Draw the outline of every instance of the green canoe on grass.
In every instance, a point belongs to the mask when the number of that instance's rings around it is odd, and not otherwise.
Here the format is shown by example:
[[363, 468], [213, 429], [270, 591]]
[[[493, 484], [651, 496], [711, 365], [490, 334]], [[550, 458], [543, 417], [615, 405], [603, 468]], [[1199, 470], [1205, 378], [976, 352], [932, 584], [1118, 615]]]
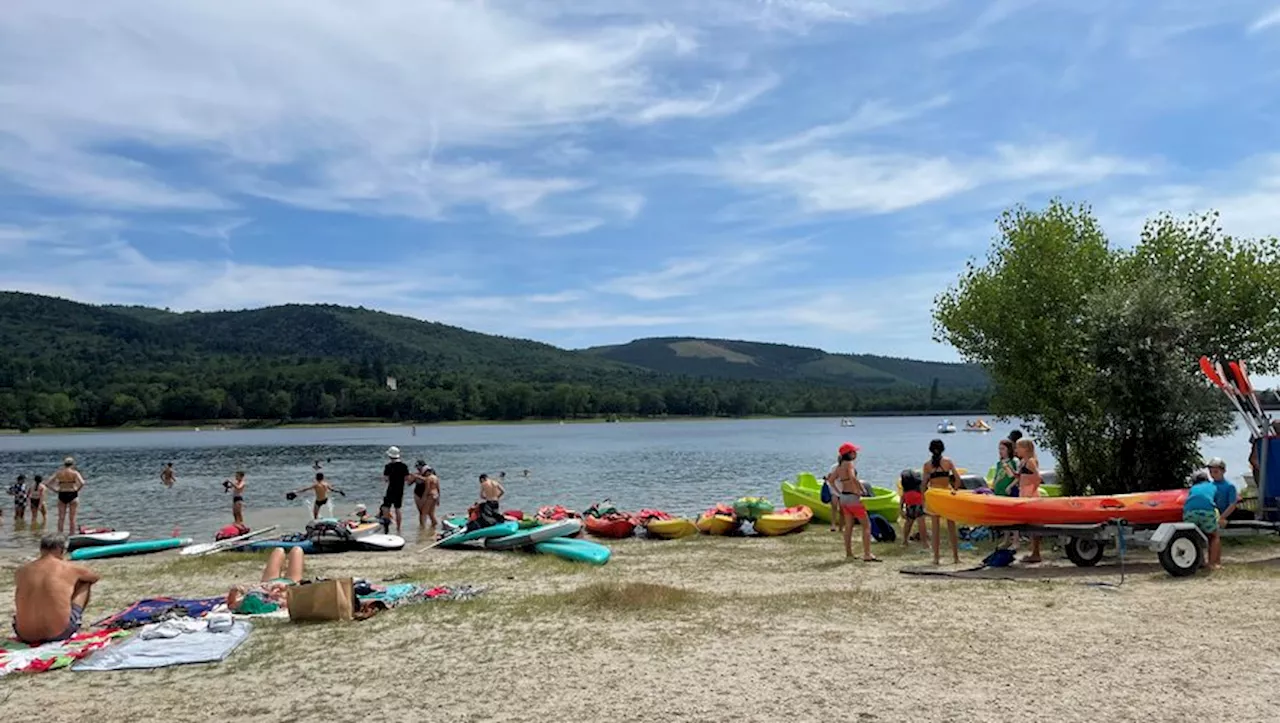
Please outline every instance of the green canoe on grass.
[[[814, 512], [813, 520], [831, 523], [830, 505], [821, 502], [821, 491], [822, 481], [809, 473], [800, 473], [794, 482], [783, 482], [781, 486], [782, 499], [785, 507], [806, 506]], [[872, 485], [873, 496], [862, 499], [869, 514], [879, 514], [891, 523], [897, 521], [899, 515], [900, 499], [897, 493], [891, 489]]]

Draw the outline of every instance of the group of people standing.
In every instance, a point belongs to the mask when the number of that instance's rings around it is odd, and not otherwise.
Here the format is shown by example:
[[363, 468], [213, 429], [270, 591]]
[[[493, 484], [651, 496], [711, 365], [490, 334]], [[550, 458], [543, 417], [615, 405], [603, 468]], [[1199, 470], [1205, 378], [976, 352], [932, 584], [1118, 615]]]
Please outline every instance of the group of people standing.
[[[902, 533], [902, 546], [908, 546], [914, 528], [923, 547], [932, 550], [934, 564], [940, 564], [941, 519], [935, 515], [928, 515], [924, 503], [924, 489], [963, 489], [961, 475], [953, 461], [945, 455], [946, 447], [939, 438], [929, 442], [929, 456], [920, 470], [906, 469], [900, 473]], [[863, 560], [869, 562], [879, 561], [871, 552], [871, 527], [868, 513], [862, 499], [873, 494], [871, 487], [857, 476], [856, 462], [860, 448], [847, 442], [838, 447], [837, 460], [827, 475], [824, 483], [831, 500], [832, 531], [841, 529], [847, 558], [853, 556], [852, 543], [853, 521], [857, 521], [861, 529]], [[1007, 439], [1000, 440], [994, 487], [995, 494], [1019, 497], [1038, 497], [1043, 480], [1034, 443], [1015, 429]], [[957, 525], [949, 519], [946, 524], [953, 561], [959, 563], [959, 546]], [[1041, 563], [1040, 538], [1032, 537], [1030, 554], [1022, 560], [1026, 563]], [[1016, 532], [1001, 543], [1016, 550], [1020, 542]], [[927, 516], [931, 524], [931, 535], [922, 518]]]
[[77, 469], [74, 458], [66, 456], [62, 466], [46, 479], [39, 475], [34, 475], [32, 481], [28, 482], [25, 474], [20, 474], [6, 492], [13, 499], [13, 515], [15, 522], [25, 520], [29, 509], [33, 526], [47, 524], [46, 494], [51, 492], [56, 495], [58, 519], [57, 530], [61, 534], [65, 527], [73, 532], [77, 529], [77, 519], [79, 503], [79, 495], [86, 482]]

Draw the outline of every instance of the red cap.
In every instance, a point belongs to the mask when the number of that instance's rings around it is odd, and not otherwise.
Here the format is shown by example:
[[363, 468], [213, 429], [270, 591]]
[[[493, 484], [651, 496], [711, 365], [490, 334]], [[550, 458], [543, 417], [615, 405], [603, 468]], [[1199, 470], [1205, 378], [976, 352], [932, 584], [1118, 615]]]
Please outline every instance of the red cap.
[[851, 453], [857, 453], [861, 448], [849, 442], [846, 442], [839, 447], [838, 452], [839, 457]]

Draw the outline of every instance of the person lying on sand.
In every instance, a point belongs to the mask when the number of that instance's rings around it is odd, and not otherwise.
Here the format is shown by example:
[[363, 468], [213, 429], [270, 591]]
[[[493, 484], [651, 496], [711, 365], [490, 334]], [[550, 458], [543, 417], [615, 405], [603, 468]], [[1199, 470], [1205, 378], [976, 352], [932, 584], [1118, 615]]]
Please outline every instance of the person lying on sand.
[[296, 499], [297, 495], [308, 490], [312, 490], [315, 496], [313, 507], [313, 519], [318, 519], [318, 515], [323, 506], [328, 503], [330, 491], [335, 492], [345, 497], [346, 493], [326, 481], [324, 473], [316, 472], [314, 483], [301, 487], [286, 494], [286, 498], [291, 501]]
[[296, 547], [290, 549], [286, 555], [284, 550], [277, 548], [272, 550], [265, 565], [260, 583], [253, 585], [236, 585], [228, 592], [226, 604], [232, 612], [247, 615], [264, 614], [287, 608], [287, 588], [301, 583], [304, 567], [304, 558], [302, 549]]
[[90, 600], [91, 587], [100, 580], [100, 576], [85, 566], [63, 561], [68, 539], [58, 533], [41, 537], [39, 558], [20, 567], [15, 574], [15, 613], [13, 621], [14, 634], [22, 642], [34, 646], [50, 642], [66, 640], [79, 632], [83, 613]]

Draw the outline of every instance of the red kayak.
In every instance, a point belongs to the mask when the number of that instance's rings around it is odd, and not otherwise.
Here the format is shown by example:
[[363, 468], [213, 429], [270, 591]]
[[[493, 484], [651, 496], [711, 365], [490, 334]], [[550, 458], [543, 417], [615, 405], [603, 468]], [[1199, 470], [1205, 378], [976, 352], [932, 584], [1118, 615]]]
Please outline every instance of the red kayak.
[[599, 537], [618, 539], [630, 537], [634, 534], [635, 523], [629, 516], [621, 516], [601, 518], [588, 516], [584, 518], [585, 527], [589, 534]]

